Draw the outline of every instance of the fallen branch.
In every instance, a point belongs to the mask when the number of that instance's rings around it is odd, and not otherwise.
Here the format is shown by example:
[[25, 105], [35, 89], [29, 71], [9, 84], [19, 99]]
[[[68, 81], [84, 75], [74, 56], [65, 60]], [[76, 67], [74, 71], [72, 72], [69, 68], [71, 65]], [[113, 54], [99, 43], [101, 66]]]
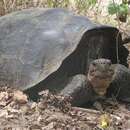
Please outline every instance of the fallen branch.
[[[91, 109], [81, 108], [77, 107], [73, 107], [73, 110], [85, 112], [89, 114], [89, 115], [93, 117], [95, 115], [97, 116], [95, 118], [98, 116], [102, 115], [103, 113], [99, 111]], [[110, 114], [111, 117], [116, 119], [117, 121], [121, 121], [121, 117], [113, 114]]]
[[101, 112], [96, 110], [83, 108], [77, 107], [73, 107], [73, 111], [74, 110], [85, 112], [95, 114], [101, 114]]

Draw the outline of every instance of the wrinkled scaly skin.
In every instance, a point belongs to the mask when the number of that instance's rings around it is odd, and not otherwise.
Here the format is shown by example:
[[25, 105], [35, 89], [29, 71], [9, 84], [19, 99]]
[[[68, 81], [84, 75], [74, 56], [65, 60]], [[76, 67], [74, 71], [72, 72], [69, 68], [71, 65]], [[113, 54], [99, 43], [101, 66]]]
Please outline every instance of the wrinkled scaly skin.
[[122, 101], [129, 102], [130, 102], [130, 80], [129, 82], [130, 76], [130, 70], [124, 66], [119, 64], [117, 64], [113, 65], [110, 60], [106, 59], [99, 59], [92, 61], [89, 67], [89, 72], [88, 70], [87, 79], [85, 75], [77, 75], [73, 77], [72, 78], [66, 87], [60, 93], [66, 96], [72, 96], [72, 104], [78, 106], [83, 106], [89, 104], [89, 102], [95, 103], [98, 99], [103, 99], [107, 97], [116, 96], [114, 97]]
[[111, 61], [106, 59], [98, 59], [96, 60], [95, 60], [90, 64], [88, 73], [87, 78], [90, 83], [91, 84], [93, 88], [96, 93], [102, 96], [106, 94], [107, 90], [107, 89], [112, 81], [114, 73], [114, 70], [113, 70]]

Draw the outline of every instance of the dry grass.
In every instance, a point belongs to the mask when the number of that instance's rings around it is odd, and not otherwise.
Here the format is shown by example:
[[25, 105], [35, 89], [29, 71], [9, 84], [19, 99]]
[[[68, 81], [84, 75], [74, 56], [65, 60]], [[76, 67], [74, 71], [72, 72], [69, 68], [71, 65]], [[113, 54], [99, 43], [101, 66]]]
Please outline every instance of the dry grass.
[[34, 7], [55, 7], [53, 8], [58, 7], [64, 7], [62, 8], [67, 7], [70, 5], [71, 5], [70, 2], [70, 0], [0, 0], [0, 15], [4, 15], [11, 12], [18, 10], [29, 8]]
[[118, 23], [115, 19], [114, 21], [114, 17], [110, 16], [107, 12], [107, 5], [108, 5], [110, 0], [105, 0], [105, 2], [102, 0], [97, 0], [97, 4], [95, 5], [89, 5], [87, 1], [85, 0], [79, 1], [81, 0], [0, 0], [0, 16], [4, 15], [11, 12], [28, 8], [39, 7], [43, 7], [43, 8], [47, 7], [51, 8], [50, 7], [56, 8], [57, 7], [66, 8], [70, 10], [72, 10], [76, 13], [82, 15], [88, 16], [89, 17], [95, 21], [97, 21], [101, 23], [108, 23], [114, 26], [117, 26], [118, 24]]
[[[88, 16], [92, 19], [101, 23], [107, 23], [111, 24], [115, 26], [117, 26], [118, 22], [111, 16], [107, 13], [107, 7], [109, 3], [110, 0], [105, 0], [105, 2], [102, 0], [97, 0], [97, 4], [95, 5], [89, 5], [87, 1], [85, 0], [52, 0], [0, 0], [0, 16], [4, 15], [11, 12], [23, 9], [37, 7], [43, 7], [43, 8], [47, 7], [51, 8], [50, 7], [56, 8], [57, 7], [66, 8], [70, 10], [72, 10], [76, 13], [82, 15]], [[119, 1], [121, 0], [117, 0], [115, 1]]]

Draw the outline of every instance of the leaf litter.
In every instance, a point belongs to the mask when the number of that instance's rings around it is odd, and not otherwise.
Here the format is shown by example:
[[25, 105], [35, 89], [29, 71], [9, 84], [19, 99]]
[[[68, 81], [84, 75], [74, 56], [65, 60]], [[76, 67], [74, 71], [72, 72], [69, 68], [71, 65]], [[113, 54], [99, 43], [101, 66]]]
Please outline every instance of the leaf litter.
[[47, 90], [43, 91], [40, 93], [41, 97], [41, 99], [37, 102], [30, 101], [27, 96], [21, 91], [17, 89], [6, 87], [1, 87], [0, 90], [0, 130], [54, 130], [129, 130], [130, 128], [130, 113], [123, 104], [120, 104], [118, 109], [113, 110], [113, 114], [106, 111], [103, 113], [99, 111], [91, 109], [80, 108], [78, 107], [72, 107], [70, 102], [71, 98], [72, 97], [65, 97], [61, 95], [57, 95], [53, 94]]

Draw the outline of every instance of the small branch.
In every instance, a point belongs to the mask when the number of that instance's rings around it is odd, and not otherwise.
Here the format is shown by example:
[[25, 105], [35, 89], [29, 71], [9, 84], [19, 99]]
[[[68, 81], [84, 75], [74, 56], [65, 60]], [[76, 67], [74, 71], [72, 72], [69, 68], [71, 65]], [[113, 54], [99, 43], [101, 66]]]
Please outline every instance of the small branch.
[[[83, 108], [77, 107], [73, 107], [73, 111], [74, 110], [85, 112], [90, 115], [87, 115], [93, 117], [92, 119], [95, 117], [95, 118], [99, 116], [98, 115], [100, 116], [102, 113], [102, 112], [95, 110]], [[113, 114], [110, 114], [111, 117], [116, 119], [117, 121], [121, 121], [121, 117]], [[95, 114], [96, 116], [94, 116]]]
[[73, 107], [74, 111], [75, 110], [81, 111], [94, 114], [101, 114], [101, 112], [96, 110], [83, 108], [77, 107]]

